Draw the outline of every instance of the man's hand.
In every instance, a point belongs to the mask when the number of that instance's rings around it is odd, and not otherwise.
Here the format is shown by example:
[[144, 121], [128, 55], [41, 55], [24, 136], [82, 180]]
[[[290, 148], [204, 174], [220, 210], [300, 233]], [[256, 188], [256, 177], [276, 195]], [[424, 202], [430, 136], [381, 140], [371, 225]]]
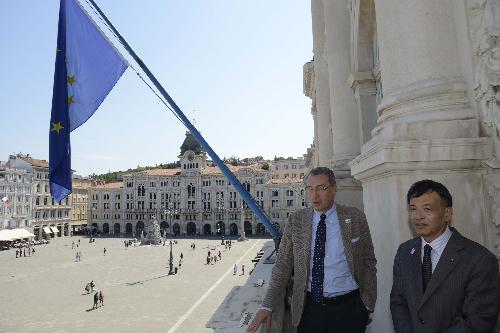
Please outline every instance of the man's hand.
[[271, 328], [272, 312], [265, 310], [261, 309], [256, 313], [255, 317], [250, 324], [247, 329], [246, 332], [250, 332], [252, 333], [257, 331], [263, 321], [266, 321], [267, 325], [267, 328]]

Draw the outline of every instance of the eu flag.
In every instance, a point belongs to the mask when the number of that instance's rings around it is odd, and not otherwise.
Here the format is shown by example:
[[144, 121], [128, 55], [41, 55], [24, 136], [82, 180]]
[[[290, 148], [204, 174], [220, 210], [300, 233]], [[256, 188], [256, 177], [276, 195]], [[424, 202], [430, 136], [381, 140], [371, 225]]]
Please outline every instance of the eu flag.
[[60, 201], [72, 192], [70, 132], [77, 128], [89, 119], [112, 89], [127, 67], [127, 63], [95, 24], [76, 0], [61, 0], [60, 5], [55, 69], [49, 139], [49, 173], [51, 194], [55, 201]]

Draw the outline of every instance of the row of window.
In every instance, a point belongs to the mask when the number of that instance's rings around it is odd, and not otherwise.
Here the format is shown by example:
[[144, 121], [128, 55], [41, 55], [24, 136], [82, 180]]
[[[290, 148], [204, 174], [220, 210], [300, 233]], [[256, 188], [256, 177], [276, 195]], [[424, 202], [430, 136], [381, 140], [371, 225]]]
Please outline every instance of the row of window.
[[47, 173], [43, 173], [37, 172], [36, 175], [36, 179], [39, 180], [43, 179], [48, 180], [49, 178], [49, 174]]
[[[136, 208], [140, 210], [145, 210], [145, 201], [137, 201], [137, 205], [135, 207], [133, 202], [126, 202], [125, 206], [127, 210]], [[180, 207], [180, 203], [181, 202], [177, 201], [172, 202], [161, 202], [161, 209], [167, 209], [171, 208], [176, 209]], [[187, 209], [196, 209], [196, 200], [188, 200], [187, 205]], [[229, 200], [229, 208], [234, 209], [239, 208], [238, 201], [234, 200]], [[208, 201], [210, 197], [207, 195], [208, 200], [203, 200], [203, 209], [211, 209], [211, 201]], [[280, 207], [280, 199], [272, 199], [271, 202], [271, 207], [276, 208]], [[294, 199], [286, 199], [286, 207], [293, 207], [294, 203]], [[220, 209], [224, 208], [224, 201], [216, 201], [216, 208]], [[157, 209], [157, 202], [149, 202], [149, 209]], [[114, 209], [117, 210], [121, 209], [121, 203], [115, 201], [114, 205]], [[110, 203], [105, 202], [103, 205], [103, 210], [110, 210]], [[260, 200], [256, 200], [257, 205], [264, 208], [264, 201]], [[97, 210], [97, 203], [92, 203], [92, 208]], [[249, 208], [245, 201], [242, 202], [244, 208]], [[302, 205], [303, 207], [306, 200], [302, 199]]]
[[[69, 197], [66, 197], [65, 199], [58, 202], [58, 204], [59, 206], [63, 204], [65, 205], [69, 205]], [[48, 205], [49, 199], [50, 198], [46, 196], [44, 197], [43, 198], [43, 204], [44, 206]], [[40, 202], [41, 202], [40, 197], [37, 196], [35, 200], [35, 205], [37, 206], [41, 205]], [[51, 198], [51, 205], [55, 205], [55, 202], [53, 198]]]
[[[291, 167], [291, 169], [302, 169], [306, 166], [302, 165], [292, 164], [290, 165], [287, 164], [283, 165], [283, 168], [287, 170], [288, 169]], [[276, 170], [280, 169], [279, 168], [277, 164], [276, 166]]]
[[50, 217], [51, 218], [56, 218], [56, 214], [58, 218], [65, 218], [69, 217], [69, 210], [45, 210], [41, 211], [37, 210], [36, 212], [35, 210], [35, 219], [46, 219]]

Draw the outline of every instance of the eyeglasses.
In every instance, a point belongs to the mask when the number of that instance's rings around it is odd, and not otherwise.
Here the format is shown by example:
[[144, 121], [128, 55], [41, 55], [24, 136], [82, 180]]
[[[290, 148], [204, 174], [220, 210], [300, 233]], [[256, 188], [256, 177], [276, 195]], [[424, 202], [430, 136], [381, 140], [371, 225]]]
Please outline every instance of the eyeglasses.
[[318, 192], [322, 193], [327, 191], [331, 186], [323, 185], [319, 185], [315, 187], [310, 186], [306, 186], [305, 189], [308, 193], [313, 193]]

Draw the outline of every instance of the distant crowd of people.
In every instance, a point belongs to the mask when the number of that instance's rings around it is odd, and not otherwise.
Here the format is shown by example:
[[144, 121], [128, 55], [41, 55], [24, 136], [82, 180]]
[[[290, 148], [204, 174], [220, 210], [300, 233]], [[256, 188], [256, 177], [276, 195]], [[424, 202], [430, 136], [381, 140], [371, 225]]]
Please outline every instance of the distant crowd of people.
[[19, 258], [33, 255], [35, 254], [35, 250], [34, 247], [26, 246], [27, 247], [22, 247], [18, 249], [16, 249], [16, 258]]

